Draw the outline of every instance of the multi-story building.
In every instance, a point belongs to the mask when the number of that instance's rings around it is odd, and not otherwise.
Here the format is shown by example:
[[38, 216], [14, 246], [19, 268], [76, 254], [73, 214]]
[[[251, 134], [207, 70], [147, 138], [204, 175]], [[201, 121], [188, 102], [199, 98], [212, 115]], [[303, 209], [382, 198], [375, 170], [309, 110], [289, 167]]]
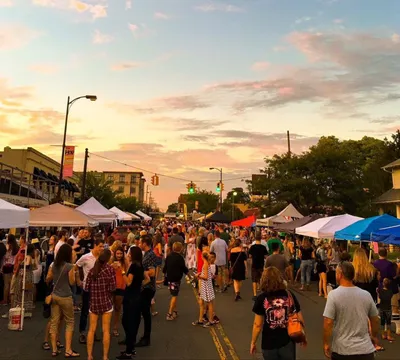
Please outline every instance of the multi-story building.
[[103, 174], [105, 180], [112, 182], [112, 186], [113, 190], [118, 191], [122, 195], [128, 197], [134, 197], [140, 202], [144, 203], [145, 189], [145, 183], [146, 181], [143, 177], [143, 172], [133, 172], [111, 171], [104, 171]]
[[[3, 151], [0, 151], [0, 197], [21, 206], [40, 206], [47, 205], [50, 201], [56, 197], [58, 189], [58, 181], [61, 164], [31, 147], [24, 149], [13, 149], [9, 147], [5, 147]], [[62, 185], [62, 193], [63, 199], [67, 202], [74, 203], [76, 198], [80, 197], [79, 178], [74, 172], [74, 176], [63, 180]]]

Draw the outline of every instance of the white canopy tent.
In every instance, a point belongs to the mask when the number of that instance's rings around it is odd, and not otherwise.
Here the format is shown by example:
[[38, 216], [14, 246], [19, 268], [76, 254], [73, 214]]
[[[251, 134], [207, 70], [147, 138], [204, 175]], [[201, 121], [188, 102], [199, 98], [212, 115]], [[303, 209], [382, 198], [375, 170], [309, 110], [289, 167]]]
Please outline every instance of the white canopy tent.
[[126, 213], [114, 206], [110, 209], [109, 210], [114, 213], [119, 221], [132, 221], [132, 216], [131, 216], [127, 213]]
[[76, 210], [81, 212], [92, 218], [100, 223], [108, 223], [108, 224], [112, 223], [117, 219], [117, 215], [107, 209], [99, 202], [93, 197], [92, 197], [83, 204], [76, 208]]
[[0, 229], [21, 228], [29, 228], [30, 210], [17, 206], [6, 201], [0, 198]]
[[139, 210], [139, 211], [136, 212], [137, 216], [138, 215], [146, 221], [151, 221], [152, 219], [151, 217]]
[[364, 219], [359, 217], [346, 214], [341, 215], [322, 218], [316, 220], [303, 226], [296, 229], [296, 234], [316, 238], [329, 239], [333, 239], [335, 232], [341, 230], [350, 225], [358, 221]]
[[132, 220], [135, 221], [140, 221], [141, 219], [139, 216], [129, 212], [126, 212], [127, 215], [131, 216]]
[[281, 211], [277, 214], [273, 216], [269, 217], [265, 219], [258, 219], [256, 222], [256, 226], [273, 226], [273, 225], [285, 223], [290, 222], [296, 219], [303, 218], [303, 215], [291, 204], [287, 206]]
[[[0, 198], [0, 229], [22, 228], [26, 228], [26, 241], [28, 241], [28, 232], [30, 216], [30, 210], [17, 206], [6, 201]], [[20, 326], [19, 330], [23, 330], [24, 318], [25, 291], [26, 275], [26, 261], [27, 252], [25, 251], [24, 265], [23, 272], [22, 286], [21, 313]]]
[[83, 213], [69, 207], [56, 203], [51, 205], [36, 209], [31, 212], [30, 226], [41, 227], [94, 227], [99, 225], [99, 222]]

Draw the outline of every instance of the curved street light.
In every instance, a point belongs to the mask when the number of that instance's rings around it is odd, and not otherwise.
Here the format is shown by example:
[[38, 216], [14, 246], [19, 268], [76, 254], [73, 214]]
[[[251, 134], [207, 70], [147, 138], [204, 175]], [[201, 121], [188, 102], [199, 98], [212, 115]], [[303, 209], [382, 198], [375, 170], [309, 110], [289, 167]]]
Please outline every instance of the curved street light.
[[67, 104], [65, 122], [63, 141], [62, 147], [62, 151], [61, 164], [59, 178], [59, 183], [57, 196], [57, 200], [61, 202], [61, 187], [63, 179], [63, 174], [64, 160], [66, 143], [67, 127], [68, 123], [69, 111], [71, 107], [76, 101], [84, 98], [89, 100], [92, 101], [96, 101], [98, 96], [94, 95], [83, 95], [85, 96], [80, 96], [71, 100], [69, 95], [67, 99]]

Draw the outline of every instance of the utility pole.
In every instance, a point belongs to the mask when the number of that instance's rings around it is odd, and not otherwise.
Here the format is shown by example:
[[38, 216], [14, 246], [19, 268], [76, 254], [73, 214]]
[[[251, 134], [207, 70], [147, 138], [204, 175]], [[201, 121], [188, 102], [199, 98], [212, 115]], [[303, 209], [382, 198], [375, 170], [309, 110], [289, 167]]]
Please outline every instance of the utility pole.
[[145, 203], [147, 206], [148, 202], [149, 189], [149, 185], [146, 185], [146, 192]]
[[290, 133], [288, 129], [287, 134], [287, 138], [288, 152], [288, 156], [291, 157], [291, 148], [290, 137]]
[[87, 170], [87, 165], [89, 156], [88, 149], [87, 147], [85, 150], [84, 166], [82, 180], [81, 199], [81, 203], [85, 203], [84, 202], [86, 198], [86, 188]]
[[222, 214], [223, 197], [222, 192], [223, 194], [223, 170], [221, 167], [220, 172], [220, 190], [221, 188], [220, 193], [220, 211]]

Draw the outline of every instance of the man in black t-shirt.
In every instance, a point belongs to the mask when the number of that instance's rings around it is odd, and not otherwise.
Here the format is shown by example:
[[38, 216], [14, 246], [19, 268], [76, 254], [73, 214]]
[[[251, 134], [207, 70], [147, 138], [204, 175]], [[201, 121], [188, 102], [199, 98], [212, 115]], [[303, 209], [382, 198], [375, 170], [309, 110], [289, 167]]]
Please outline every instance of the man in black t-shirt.
[[255, 239], [255, 244], [252, 245], [249, 250], [249, 255], [252, 260], [252, 266], [251, 271], [253, 291], [253, 300], [255, 300], [257, 296], [257, 288], [261, 279], [262, 273], [263, 273], [264, 265], [265, 258], [268, 254], [266, 247], [261, 243], [261, 234], [257, 232]]

